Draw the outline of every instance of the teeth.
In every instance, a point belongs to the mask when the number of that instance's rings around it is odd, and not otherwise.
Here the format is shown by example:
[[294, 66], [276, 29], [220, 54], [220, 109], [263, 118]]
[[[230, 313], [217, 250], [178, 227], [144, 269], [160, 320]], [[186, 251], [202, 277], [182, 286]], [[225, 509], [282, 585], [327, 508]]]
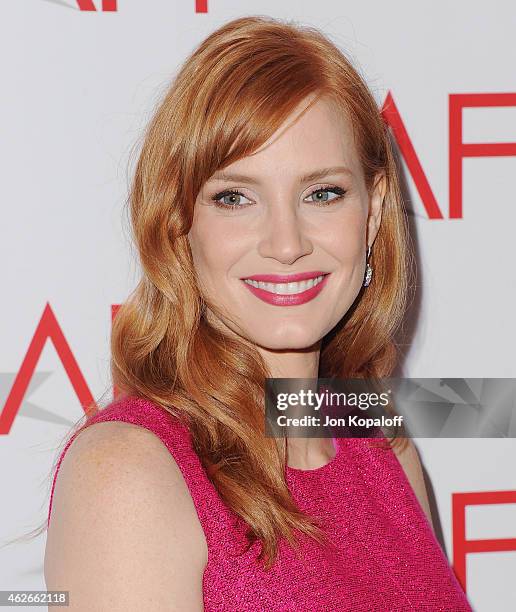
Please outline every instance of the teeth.
[[321, 282], [324, 277], [323, 275], [307, 280], [297, 282], [281, 283], [273, 283], [244, 279], [244, 282], [252, 286], [275, 294], [288, 295], [301, 293], [311, 288]]

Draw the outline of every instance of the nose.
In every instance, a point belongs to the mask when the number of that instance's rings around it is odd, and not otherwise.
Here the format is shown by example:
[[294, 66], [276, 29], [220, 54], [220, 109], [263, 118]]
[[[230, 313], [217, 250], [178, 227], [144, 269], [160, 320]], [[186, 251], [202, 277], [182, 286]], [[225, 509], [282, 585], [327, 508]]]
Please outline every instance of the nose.
[[308, 237], [295, 208], [287, 206], [281, 205], [268, 208], [268, 214], [262, 230], [262, 235], [258, 245], [258, 253], [265, 258], [272, 258], [287, 265], [291, 265], [302, 256], [309, 255], [313, 250], [313, 244]]

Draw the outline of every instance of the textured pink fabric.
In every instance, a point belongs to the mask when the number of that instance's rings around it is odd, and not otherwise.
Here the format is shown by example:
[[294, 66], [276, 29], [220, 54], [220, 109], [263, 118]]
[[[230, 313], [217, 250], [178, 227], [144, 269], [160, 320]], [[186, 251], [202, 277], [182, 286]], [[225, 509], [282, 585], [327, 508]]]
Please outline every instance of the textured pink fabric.
[[[259, 541], [245, 554], [238, 556], [245, 544], [245, 524], [225, 506], [208, 478], [192, 446], [189, 431], [177, 419], [150, 401], [137, 398], [125, 398], [109, 405], [87, 420], [83, 428], [95, 422], [119, 420], [142, 426], [154, 432], [165, 444], [180, 468], [192, 496], [208, 545], [208, 561], [203, 577], [204, 606], [206, 611], [292, 612], [345, 611], [361, 612], [432, 611], [461, 612], [471, 609], [436, 539], [399, 462], [391, 450], [371, 447], [366, 439], [336, 439], [337, 455], [331, 462], [318, 469], [306, 471], [287, 467], [287, 483], [301, 509], [324, 518], [324, 526], [336, 548], [324, 548], [301, 534], [302, 552], [300, 557], [282, 540], [276, 564], [268, 573], [255, 560], [259, 547]], [[59, 459], [57, 470], [66, 451], [78, 431], [67, 443]], [[55, 482], [54, 478], [48, 516], [49, 522]]]

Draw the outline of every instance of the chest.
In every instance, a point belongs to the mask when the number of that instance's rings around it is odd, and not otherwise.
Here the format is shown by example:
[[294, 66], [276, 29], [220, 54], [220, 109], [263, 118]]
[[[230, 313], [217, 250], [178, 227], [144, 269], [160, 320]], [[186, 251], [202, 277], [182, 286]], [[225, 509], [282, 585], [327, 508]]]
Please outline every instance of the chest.
[[[249, 551], [242, 553], [245, 543], [243, 531], [236, 529], [227, 520], [220, 534], [219, 546], [211, 553], [203, 578], [203, 588], [206, 612], [226, 610], [280, 612], [338, 610], [360, 611], [373, 610], [416, 610], [420, 599], [421, 583], [427, 581], [428, 559], [435, 555], [434, 544], [421, 529], [416, 508], [410, 506], [410, 497], [404, 500], [404, 491], [399, 491], [396, 507], [392, 507], [392, 498], [387, 498], [388, 487], [371, 492], [368, 482], [356, 475], [353, 479], [315, 479], [311, 482], [290, 480], [291, 493], [301, 509], [320, 519], [331, 546], [322, 546], [304, 534], [299, 534], [299, 550], [294, 550], [282, 539], [275, 565], [267, 572], [256, 559], [261, 546], [257, 542]], [[398, 513], [400, 504], [406, 508], [403, 516]], [[423, 590], [432, 587], [428, 583]]]

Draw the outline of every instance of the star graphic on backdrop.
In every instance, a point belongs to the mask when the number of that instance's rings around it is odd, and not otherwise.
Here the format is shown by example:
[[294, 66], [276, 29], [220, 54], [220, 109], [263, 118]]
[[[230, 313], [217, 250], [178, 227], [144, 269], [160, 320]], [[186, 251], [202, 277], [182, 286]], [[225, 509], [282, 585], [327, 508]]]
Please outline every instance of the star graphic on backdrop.
[[403, 414], [412, 434], [424, 437], [514, 437], [516, 433], [516, 379], [503, 379], [491, 378], [487, 379], [441, 378], [407, 378], [398, 379], [400, 383], [395, 396], [395, 408], [398, 414]]
[[[52, 372], [35, 372], [31, 378], [30, 382], [24, 396], [17, 415], [50, 423], [67, 426], [73, 426], [75, 422], [50, 411], [30, 401], [30, 396], [51, 376]], [[7, 398], [12, 388], [14, 380], [17, 374], [16, 372], [0, 372], [0, 395], [2, 409], [5, 404]]]
[[76, 2], [70, 3], [65, 0], [43, 0], [43, 1], [61, 6], [71, 9], [79, 10], [79, 8]]

